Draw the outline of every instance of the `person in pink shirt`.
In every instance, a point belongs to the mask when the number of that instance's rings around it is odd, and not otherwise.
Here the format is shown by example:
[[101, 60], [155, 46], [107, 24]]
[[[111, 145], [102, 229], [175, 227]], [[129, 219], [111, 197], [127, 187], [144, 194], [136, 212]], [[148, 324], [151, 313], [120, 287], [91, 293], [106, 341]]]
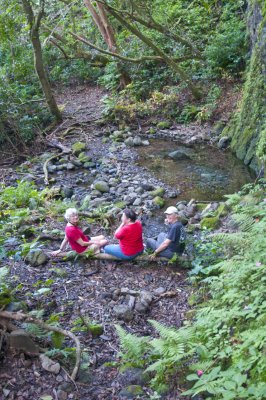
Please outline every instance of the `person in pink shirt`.
[[78, 226], [79, 219], [78, 212], [75, 208], [68, 208], [65, 213], [65, 219], [67, 220], [67, 224], [65, 228], [65, 236], [61, 244], [59, 249], [51, 253], [52, 256], [62, 255], [66, 249], [67, 245], [69, 244], [72, 250], [76, 251], [78, 253], [82, 253], [87, 250], [92, 249], [97, 254], [103, 246], [104, 247], [108, 242], [103, 235], [96, 236], [94, 237], [90, 237], [86, 236], [83, 232]]
[[119, 240], [119, 244], [111, 244], [104, 247], [103, 251], [122, 260], [129, 260], [133, 259], [142, 253], [144, 249], [142, 233], [142, 226], [140, 221], [136, 220], [137, 217], [135, 212], [130, 209], [125, 209], [123, 212], [120, 225], [117, 229], [114, 234], [115, 238]]

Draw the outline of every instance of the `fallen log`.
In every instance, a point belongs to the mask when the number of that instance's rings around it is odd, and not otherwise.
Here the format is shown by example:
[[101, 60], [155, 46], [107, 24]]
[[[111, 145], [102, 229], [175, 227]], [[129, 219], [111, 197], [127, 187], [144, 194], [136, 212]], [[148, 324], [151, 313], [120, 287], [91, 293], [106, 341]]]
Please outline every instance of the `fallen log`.
[[145, 254], [138, 256], [132, 260], [122, 260], [116, 257], [106, 253], [101, 253], [93, 254], [90, 252], [84, 252], [79, 254], [73, 251], [65, 253], [58, 253], [60, 254], [53, 259], [57, 261], [64, 261], [82, 259], [83, 261], [88, 260], [88, 262], [94, 260], [104, 260], [128, 262], [129, 261], [133, 263], [141, 263], [141, 262], [145, 263], [154, 264], [154, 263], [159, 264], [166, 264], [174, 266], [179, 266], [183, 268], [190, 268], [190, 261], [188, 257], [184, 256], [178, 256], [174, 259], [170, 259], [163, 257], [158, 257], [152, 260], [151, 260], [149, 255]]

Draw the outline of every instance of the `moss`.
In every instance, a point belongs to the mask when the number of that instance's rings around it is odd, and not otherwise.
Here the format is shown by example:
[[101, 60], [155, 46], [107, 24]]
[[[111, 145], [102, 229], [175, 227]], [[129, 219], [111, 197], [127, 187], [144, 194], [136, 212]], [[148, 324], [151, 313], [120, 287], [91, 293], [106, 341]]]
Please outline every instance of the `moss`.
[[165, 189], [160, 187], [156, 189], [149, 194], [152, 194], [150, 195], [154, 197], [158, 196], [160, 197], [164, 196], [165, 190]]
[[89, 332], [91, 333], [93, 337], [97, 337], [102, 335], [104, 331], [102, 326], [97, 324], [90, 324], [88, 328]]
[[227, 203], [220, 203], [220, 204], [217, 210], [216, 209], [216, 214], [220, 219], [220, 217], [224, 217], [228, 214], [229, 210], [226, 204]]
[[170, 128], [171, 124], [171, 122], [169, 121], [160, 121], [157, 125], [158, 128], [161, 129], [165, 129]]
[[196, 204], [197, 210], [198, 211], [203, 211], [206, 207], [206, 203], [198, 203]]
[[126, 207], [126, 203], [122, 201], [121, 201], [114, 203], [114, 206], [118, 208], [123, 209]]
[[91, 157], [87, 156], [85, 152], [81, 152], [78, 156], [78, 159], [83, 163], [89, 162], [91, 161]]
[[153, 200], [153, 204], [160, 207], [160, 208], [164, 207], [165, 203], [164, 199], [159, 196], [156, 196]]
[[266, 87], [265, 78], [263, 75], [263, 64], [264, 62], [261, 57], [261, 50], [257, 45], [253, 51], [244, 87], [243, 96], [239, 108], [230, 122], [230, 123], [223, 131], [222, 136], [230, 136], [232, 139], [231, 146], [232, 150], [236, 153], [237, 157], [244, 161], [246, 165], [250, 165], [258, 172], [263, 166], [266, 157], [265, 152], [266, 144], [265, 133], [266, 129], [265, 116], [266, 111], [265, 96]]
[[206, 217], [201, 220], [200, 225], [202, 229], [205, 228], [213, 230], [219, 227], [220, 221], [218, 216], [214, 217]]
[[77, 155], [81, 153], [82, 151], [86, 150], [86, 143], [81, 142], [77, 142], [72, 145], [72, 150], [73, 154]]

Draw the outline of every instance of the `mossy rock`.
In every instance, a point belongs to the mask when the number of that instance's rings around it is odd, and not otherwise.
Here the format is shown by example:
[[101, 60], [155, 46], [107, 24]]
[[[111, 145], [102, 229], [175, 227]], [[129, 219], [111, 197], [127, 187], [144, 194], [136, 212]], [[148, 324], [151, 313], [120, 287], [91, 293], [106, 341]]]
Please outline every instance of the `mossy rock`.
[[161, 129], [166, 129], [170, 128], [171, 124], [171, 122], [169, 121], [160, 121], [157, 125], [158, 128]]
[[100, 192], [102, 193], [106, 193], [109, 192], [110, 189], [108, 184], [106, 183], [108, 182], [103, 181], [99, 181], [94, 183], [94, 188]]
[[217, 210], [216, 211], [218, 217], [224, 217], [228, 214], [229, 210], [225, 202], [221, 202]]
[[121, 398], [132, 399], [138, 398], [136, 397], [145, 393], [143, 391], [141, 387], [142, 386], [137, 385], [129, 385], [121, 390], [119, 394]]
[[160, 187], [160, 188], [155, 189], [155, 190], [150, 193], [153, 197], [160, 196], [158, 197], [163, 197], [165, 193], [165, 189]]
[[213, 230], [218, 228], [220, 224], [219, 217], [217, 216], [213, 217], [206, 217], [202, 219], [200, 223], [201, 229], [205, 228]]
[[148, 131], [149, 134], [155, 134], [156, 133], [156, 129], [154, 127], [150, 127]]
[[88, 328], [89, 332], [91, 333], [93, 337], [97, 337], [102, 335], [104, 332], [103, 327], [101, 325], [97, 324], [90, 324]]
[[120, 209], [124, 209], [126, 207], [126, 203], [122, 201], [121, 201], [114, 203], [114, 206]]
[[159, 196], [156, 196], [153, 200], [153, 204], [161, 208], [164, 207], [165, 203], [164, 199]]
[[202, 212], [206, 207], [206, 203], [198, 203], [196, 204], [197, 210], [198, 211]]
[[86, 143], [82, 142], [77, 142], [73, 144], [71, 148], [72, 148], [72, 150], [73, 154], [78, 155], [85, 150], [86, 150]]
[[82, 163], [86, 163], [91, 161], [92, 160], [90, 156], [88, 156], [85, 152], [81, 152], [78, 156], [78, 158]]

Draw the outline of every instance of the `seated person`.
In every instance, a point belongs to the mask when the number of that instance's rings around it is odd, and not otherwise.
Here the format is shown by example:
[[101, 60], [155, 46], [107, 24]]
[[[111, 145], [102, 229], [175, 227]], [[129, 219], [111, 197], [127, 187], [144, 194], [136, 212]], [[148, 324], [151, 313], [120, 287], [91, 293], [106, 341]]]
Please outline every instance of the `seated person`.
[[164, 257], [170, 259], [174, 256], [175, 253], [182, 255], [184, 248], [185, 233], [183, 225], [179, 221], [178, 211], [176, 207], [171, 206], [165, 211], [166, 217], [165, 223], [169, 226], [168, 232], [166, 233], [163, 232], [159, 234], [156, 240], [149, 238], [147, 240], [147, 249], [151, 249], [155, 252], [150, 256], [150, 259], [153, 259], [157, 256]]
[[104, 247], [104, 253], [106, 253], [116, 257], [122, 260], [129, 260], [133, 259], [142, 253], [144, 249], [142, 234], [142, 226], [140, 221], [136, 220], [137, 217], [135, 212], [130, 209], [124, 209], [121, 220], [122, 222], [115, 232], [115, 238], [119, 240], [119, 244], [111, 244]]
[[67, 244], [69, 244], [72, 249], [78, 253], [82, 253], [85, 251], [92, 249], [96, 253], [98, 253], [102, 247], [106, 245], [108, 242], [103, 235], [92, 237], [87, 237], [83, 232], [78, 226], [79, 219], [78, 212], [75, 208], [70, 208], [66, 210], [64, 217], [68, 221], [65, 230], [65, 237], [62, 242], [60, 246], [59, 250], [53, 251], [51, 254], [52, 256], [65, 255], [64, 251], [66, 250]]

